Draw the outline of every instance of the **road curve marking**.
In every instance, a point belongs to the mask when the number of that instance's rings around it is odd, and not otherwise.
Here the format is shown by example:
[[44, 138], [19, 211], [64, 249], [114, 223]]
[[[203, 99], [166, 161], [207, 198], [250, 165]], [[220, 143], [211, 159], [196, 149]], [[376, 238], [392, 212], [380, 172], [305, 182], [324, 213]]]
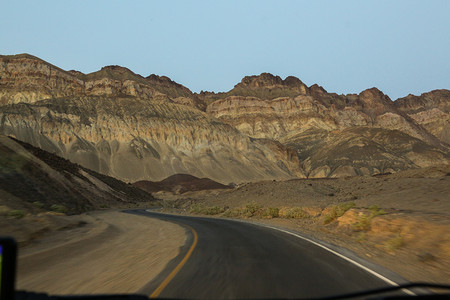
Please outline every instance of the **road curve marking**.
[[150, 298], [157, 298], [164, 289], [176, 275], [178, 273], [188, 260], [197, 244], [198, 240], [198, 235], [197, 233], [191, 226], [183, 224], [185, 226], [189, 228], [190, 229], [194, 236], [194, 240], [190, 248], [183, 259], [174, 269], [164, 280], [155, 290], [149, 297]]
[[[391, 280], [369, 268], [343, 255], [321, 244], [302, 236], [292, 232], [282, 229], [262, 224], [258, 224], [258, 225], [276, 230], [292, 235], [296, 237], [307, 241], [332, 253], [337, 256], [359, 267], [378, 278], [393, 286], [398, 286], [400, 285]], [[417, 296], [415, 293], [407, 289], [402, 289], [402, 291], [412, 296]]]

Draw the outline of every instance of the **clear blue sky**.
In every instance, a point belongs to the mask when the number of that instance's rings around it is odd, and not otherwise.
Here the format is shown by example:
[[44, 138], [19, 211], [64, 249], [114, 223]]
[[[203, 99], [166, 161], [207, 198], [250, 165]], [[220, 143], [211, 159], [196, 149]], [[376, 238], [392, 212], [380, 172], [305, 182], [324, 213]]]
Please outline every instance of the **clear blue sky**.
[[0, 54], [30, 53], [66, 70], [75, 69], [87, 73], [95, 71], [106, 65], [122, 65], [143, 76], [151, 74], [165, 75], [195, 91], [228, 91], [245, 76], [267, 72], [284, 77], [291, 75], [298, 77], [309, 86], [317, 82], [330, 92], [345, 93], [358, 93], [367, 88], [376, 86], [394, 100], [410, 93], [417, 94], [440, 88], [450, 89], [450, 0], [435, 1], [431, 0], [341, 1], [263, 1], [259, 0], [223, 1], [116, 1], [112, 0], [98, 1], [38, 1], [2, 0], [0, 24]]

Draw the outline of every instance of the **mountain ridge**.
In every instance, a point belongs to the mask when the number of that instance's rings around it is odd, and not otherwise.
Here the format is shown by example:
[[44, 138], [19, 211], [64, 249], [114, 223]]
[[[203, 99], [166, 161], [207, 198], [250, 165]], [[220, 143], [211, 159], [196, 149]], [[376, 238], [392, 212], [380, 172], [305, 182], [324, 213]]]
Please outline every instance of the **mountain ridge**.
[[[120, 66], [108, 66], [87, 75], [77, 71], [65, 71], [30, 55], [23, 54], [15, 56], [0, 56], [0, 133], [12, 136], [62, 156], [94, 170], [127, 181], [149, 180], [157, 181], [177, 173], [184, 173], [200, 177], [207, 177], [222, 183], [302, 177], [321, 177], [373, 174], [387, 170], [394, 172], [404, 169], [449, 162], [449, 114], [450, 90], [437, 90], [396, 102], [376, 88], [367, 89], [357, 94], [340, 95], [328, 92], [317, 84], [308, 87], [298, 78], [291, 76], [284, 78], [267, 73], [245, 77], [228, 92], [218, 93], [206, 92], [196, 93], [164, 76], [152, 75], [144, 77]], [[365, 157], [363, 163], [335, 156], [350, 150], [352, 143], [342, 144], [350, 138], [352, 128], [361, 135], [373, 138], [383, 136], [382, 141], [396, 145], [390, 148], [376, 147], [376, 154]], [[331, 156], [324, 160], [313, 154], [314, 145], [321, 145], [322, 152]], [[373, 144], [355, 142], [364, 149]], [[416, 108], [423, 102], [428, 103], [425, 109]], [[427, 145], [416, 148], [418, 140]], [[331, 142], [324, 145], [322, 139], [327, 139]], [[332, 149], [340, 145], [339, 151]], [[402, 143], [411, 147], [404, 148]]]

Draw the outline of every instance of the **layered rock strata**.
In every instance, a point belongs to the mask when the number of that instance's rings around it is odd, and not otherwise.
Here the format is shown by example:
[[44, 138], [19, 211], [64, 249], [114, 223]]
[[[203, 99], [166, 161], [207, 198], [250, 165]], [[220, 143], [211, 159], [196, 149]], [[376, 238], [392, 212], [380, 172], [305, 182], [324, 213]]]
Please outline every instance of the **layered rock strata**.
[[23, 54], [12, 56], [0, 56], [0, 133], [12, 136], [62, 156], [93, 170], [127, 181], [148, 180], [157, 181], [177, 173], [183, 173], [224, 183], [298, 177], [337, 177], [355, 175], [368, 175], [449, 162], [448, 125], [449, 90], [434, 91], [419, 97], [411, 96], [394, 102], [376, 88], [365, 90], [359, 94], [341, 95], [329, 93], [317, 84], [309, 87], [295, 77], [280, 78], [267, 73], [246, 77], [229, 92], [195, 94], [185, 87], [163, 76], [152, 75], [144, 77], [120, 66], [109, 66], [90, 74], [62, 70], [31, 55]]

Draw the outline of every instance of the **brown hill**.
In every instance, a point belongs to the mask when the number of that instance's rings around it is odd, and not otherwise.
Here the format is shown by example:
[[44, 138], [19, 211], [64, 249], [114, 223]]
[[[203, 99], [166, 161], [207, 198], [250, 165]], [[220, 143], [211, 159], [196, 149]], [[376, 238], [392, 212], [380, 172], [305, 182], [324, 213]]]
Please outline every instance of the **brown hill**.
[[0, 136], [0, 198], [1, 214], [12, 214], [19, 211], [24, 213], [29, 212], [39, 212], [52, 210], [69, 214], [75, 214], [89, 210], [110, 207], [124, 207], [136, 205], [137, 202], [150, 203], [154, 200], [151, 196], [129, 185], [118, 180], [95, 172], [82, 167], [67, 160], [30, 145], [4, 136]]
[[163, 180], [158, 182], [146, 181], [140, 181], [133, 183], [133, 185], [149, 193], [164, 191], [172, 192], [176, 194], [181, 194], [190, 191], [212, 190], [217, 189], [229, 189], [233, 187], [221, 184], [208, 178], [198, 178], [194, 176], [186, 174], [175, 174]]

